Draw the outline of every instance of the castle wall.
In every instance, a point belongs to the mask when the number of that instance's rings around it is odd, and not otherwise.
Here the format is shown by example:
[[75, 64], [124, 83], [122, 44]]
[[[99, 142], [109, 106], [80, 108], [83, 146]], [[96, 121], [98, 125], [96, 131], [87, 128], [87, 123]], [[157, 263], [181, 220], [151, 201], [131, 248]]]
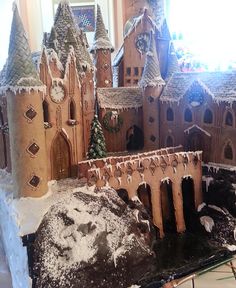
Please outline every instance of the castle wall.
[[96, 71], [95, 73], [96, 75], [96, 87], [99, 88], [108, 87], [112, 87], [113, 82], [112, 75], [111, 56], [111, 51], [108, 49], [100, 49], [95, 51], [95, 56], [94, 54]]
[[[142, 108], [134, 109], [135, 108], [121, 111], [117, 111], [123, 121], [123, 123], [121, 127], [119, 132], [113, 133], [106, 130], [103, 125], [103, 128], [104, 135], [106, 142], [106, 147], [108, 152], [112, 152], [127, 151], [128, 137], [127, 133], [130, 128], [135, 125], [143, 131], [143, 118], [142, 114], [143, 112]], [[99, 118], [101, 119], [105, 118], [103, 117], [112, 110], [105, 109], [100, 109], [99, 114]], [[109, 122], [111, 126], [116, 126], [118, 121], [114, 119], [115, 120]], [[101, 121], [101, 125], [102, 124], [102, 120]]]
[[90, 136], [90, 132], [91, 124], [95, 114], [95, 99], [94, 84], [93, 73], [91, 72], [87, 72], [85, 77], [82, 81], [82, 101], [83, 129], [84, 152], [83, 158], [84, 157], [85, 158], [88, 151]]
[[144, 127], [143, 125], [144, 133], [144, 148], [147, 150], [151, 150], [158, 149], [160, 144], [160, 135], [159, 126], [160, 128], [159, 121], [159, 97], [162, 91], [163, 87], [149, 87], [145, 88], [143, 98], [143, 119]]
[[[45, 59], [42, 59], [40, 67], [40, 78], [47, 87], [47, 91], [44, 99], [48, 105], [48, 114], [49, 122], [45, 124], [45, 130], [46, 144], [48, 164], [49, 164], [47, 168], [48, 180], [53, 179], [54, 175], [53, 170], [55, 159], [53, 159], [53, 147], [57, 145], [54, 141], [56, 141], [59, 134], [63, 136], [69, 147], [69, 158], [71, 168], [67, 175], [72, 177], [75, 173], [75, 165], [84, 158], [85, 153], [83, 120], [82, 111], [81, 86], [78, 79], [74, 61], [72, 60], [64, 80], [55, 62], [51, 62], [49, 67]], [[50, 95], [51, 95], [51, 89], [53, 85], [62, 85], [65, 92], [65, 98], [59, 103], [54, 102]], [[74, 116], [75, 119], [71, 119], [70, 108], [71, 101], [73, 102], [75, 115]]]
[[21, 196], [25, 197], [29, 196], [34, 197], [39, 197], [46, 193], [48, 188], [47, 185], [47, 165], [46, 156], [45, 137], [43, 125], [42, 96], [38, 91], [31, 90], [30, 93], [25, 91], [17, 92], [16, 95], [12, 92], [7, 92], [7, 102], [9, 130], [11, 150], [12, 170], [16, 194], [16, 196]]
[[[201, 139], [204, 152], [203, 157], [204, 162], [209, 162], [222, 163], [231, 165], [235, 165], [236, 161], [236, 145], [235, 147], [236, 136], [235, 131], [236, 127], [235, 116], [234, 117], [232, 126], [225, 125], [225, 119], [227, 111], [231, 111], [233, 115], [236, 115], [236, 106], [234, 103], [232, 107], [228, 104], [222, 102], [219, 104], [212, 100], [211, 96], [207, 95], [204, 103], [198, 107], [191, 107], [188, 102], [187, 98], [181, 99], [179, 103], [175, 102], [161, 102], [160, 119], [161, 119], [160, 130], [161, 147], [166, 147], [166, 140], [169, 135], [174, 139], [174, 145], [183, 145], [185, 149], [188, 149], [188, 140], [192, 132], [198, 133]], [[233, 159], [231, 160], [224, 158], [224, 148], [230, 141], [233, 151]], [[213, 112], [213, 124], [208, 124], [204, 123], [204, 114], [207, 108]], [[193, 118], [191, 122], [186, 122], [184, 118], [184, 112], [188, 107], [192, 113]], [[166, 114], [169, 107], [173, 109], [174, 115], [174, 121], [167, 121], [167, 118]], [[192, 127], [193, 125], [197, 125], [204, 131], [201, 131], [196, 129], [190, 130], [186, 133], [184, 131]]]
[[197, 209], [198, 205], [202, 203], [202, 198], [201, 181], [202, 183], [201, 153], [186, 152], [179, 152], [173, 153], [173, 149], [160, 150], [144, 153], [127, 157], [113, 157], [100, 160], [95, 160], [79, 163], [79, 178], [86, 177], [91, 185], [96, 184], [98, 188], [108, 185], [117, 190], [122, 188], [127, 190], [130, 199], [137, 196], [137, 191], [140, 185], [144, 183], [148, 184], [151, 189], [151, 199], [153, 220], [155, 225], [159, 228], [161, 237], [164, 237], [163, 216], [161, 198], [161, 184], [166, 181], [172, 182], [173, 199], [177, 232], [182, 232], [186, 229], [185, 224], [183, 207], [182, 184], [183, 179], [192, 178], [194, 185], [194, 194], [195, 208]]

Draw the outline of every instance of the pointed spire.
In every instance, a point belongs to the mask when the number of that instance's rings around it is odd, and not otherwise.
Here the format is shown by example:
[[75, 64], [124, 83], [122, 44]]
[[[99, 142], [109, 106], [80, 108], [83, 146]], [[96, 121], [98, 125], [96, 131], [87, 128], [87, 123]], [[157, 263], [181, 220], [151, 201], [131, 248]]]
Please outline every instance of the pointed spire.
[[165, 85], [165, 83], [161, 76], [158, 58], [157, 57], [155, 40], [153, 36], [153, 32], [151, 32], [150, 35], [150, 41], [149, 50], [146, 55], [146, 60], [141, 80], [139, 82], [139, 86], [142, 88], [150, 87], [154, 87], [158, 86]]
[[165, 18], [160, 28], [160, 31], [158, 31], [158, 38], [161, 39], [169, 41], [171, 40], [171, 36], [170, 34], [169, 27], [168, 27], [166, 19]]
[[111, 43], [106, 30], [103, 19], [100, 6], [98, 4], [97, 6], [97, 10], [96, 27], [95, 31], [94, 42], [90, 52], [93, 53], [97, 50], [101, 49], [106, 50], [111, 50], [113, 53], [114, 49]]
[[177, 57], [173, 43], [171, 43], [169, 52], [168, 61], [167, 74], [166, 78], [167, 80], [175, 73], [176, 73], [180, 72], [180, 68], [179, 66]]
[[56, 29], [55, 31], [54, 25], [51, 30], [51, 31], [48, 41], [48, 48], [53, 49], [56, 51], [57, 51], [58, 47], [57, 34]]
[[35, 87], [39, 87], [43, 86], [42, 82], [39, 79], [37, 72], [31, 56], [31, 53], [27, 37], [24, 29], [23, 24], [19, 15], [18, 9], [16, 4], [14, 4], [13, 9], [13, 17], [11, 29], [9, 49], [8, 52], [8, 58], [6, 70], [5, 79], [3, 85], [9, 88]]
[[[54, 20], [54, 28], [57, 35], [58, 53], [60, 56], [60, 60], [65, 68], [66, 62], [68, 58], [68, 46], [67, 41], [68, 33], [68, 29], [70, 29], [70, 37], [69, 35], [70, 41], [74, 37], [73, 44], [74, 52], [76, 56], [77, 68], [79, 72], [83, 72], [82, 66], [88, 68], [93, 69], [93, 65], [92, 60], [89, 53], [86, 48], [83, 44], [79, 36], [80, 30], [76, 23], [75, 19], [68, 0], [63, 0], [59, 3]], [[79, 65], [79, 63], [80, 62], [83, 64]], [[72, 36], [73, 33], [73, 37]]]

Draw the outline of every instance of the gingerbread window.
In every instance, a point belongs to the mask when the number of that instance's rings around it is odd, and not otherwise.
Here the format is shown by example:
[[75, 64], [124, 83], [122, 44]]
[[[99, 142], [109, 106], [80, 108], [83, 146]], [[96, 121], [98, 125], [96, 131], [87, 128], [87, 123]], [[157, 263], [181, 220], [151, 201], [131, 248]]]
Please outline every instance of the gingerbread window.
[[170, 108], [168, 108], [166, 113], [166, 117], [167, 121], [174, 121], [174, 113], [172, 109]]
[[184, 118], [185, 122], [192, 122], [193, 119], [191, 110], [188, 108], [185, 110]]
[[206, 109], [205, 113], [204, 114], [204, 123], [207, 124], [212, 124], [213, 122], [213, 114], [211, 110], [210, 109]]
[[229, 110], [226, 114], [225, 119], [225, 125], [228, 126], [233, 126], [233, 116], [231, 112]]
[[172, 137], [170, 136], [168, 136], [166, 140], [166, 147], [173, 147], [174, 145], [174, 143], [172, 142], [174, 142]]
[[229, 160], [233, 160], [233, 151], [232, 147], [230, 143], [227, 143], [227, 144], [224, 149], [224, 158]]
[[47, 101], [44, 100], [43, 103], [43, 115], [44, 121], [45, 123], [49, 123], [49, 106], [47, 102]]

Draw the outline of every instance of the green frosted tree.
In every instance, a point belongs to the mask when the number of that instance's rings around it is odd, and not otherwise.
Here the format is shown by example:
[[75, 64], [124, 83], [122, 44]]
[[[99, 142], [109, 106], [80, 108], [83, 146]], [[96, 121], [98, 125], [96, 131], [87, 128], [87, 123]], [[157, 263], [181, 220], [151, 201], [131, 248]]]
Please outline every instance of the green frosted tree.
[[87, 156], [88, 159], [95, 159], [102, 158], [106, 157], [106, 148], [105, 139], [100, 122], [99, 123], [98, 117], [99, 116], [95, 115], [93, 120], [91, 124], [90, 135], [90, 142], [88, 151]]

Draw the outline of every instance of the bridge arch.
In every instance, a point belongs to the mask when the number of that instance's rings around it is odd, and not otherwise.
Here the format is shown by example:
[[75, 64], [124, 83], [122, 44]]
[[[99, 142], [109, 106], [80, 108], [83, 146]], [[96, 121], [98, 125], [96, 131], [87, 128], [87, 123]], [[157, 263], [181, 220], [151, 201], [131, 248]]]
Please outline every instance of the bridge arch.
[[152, 206], [151, 191], [151, 187], [147, 183], [144, 183], [140, 184], [137, 190], [137, 195], [140, 200], [151, 217], [152, 215]]

